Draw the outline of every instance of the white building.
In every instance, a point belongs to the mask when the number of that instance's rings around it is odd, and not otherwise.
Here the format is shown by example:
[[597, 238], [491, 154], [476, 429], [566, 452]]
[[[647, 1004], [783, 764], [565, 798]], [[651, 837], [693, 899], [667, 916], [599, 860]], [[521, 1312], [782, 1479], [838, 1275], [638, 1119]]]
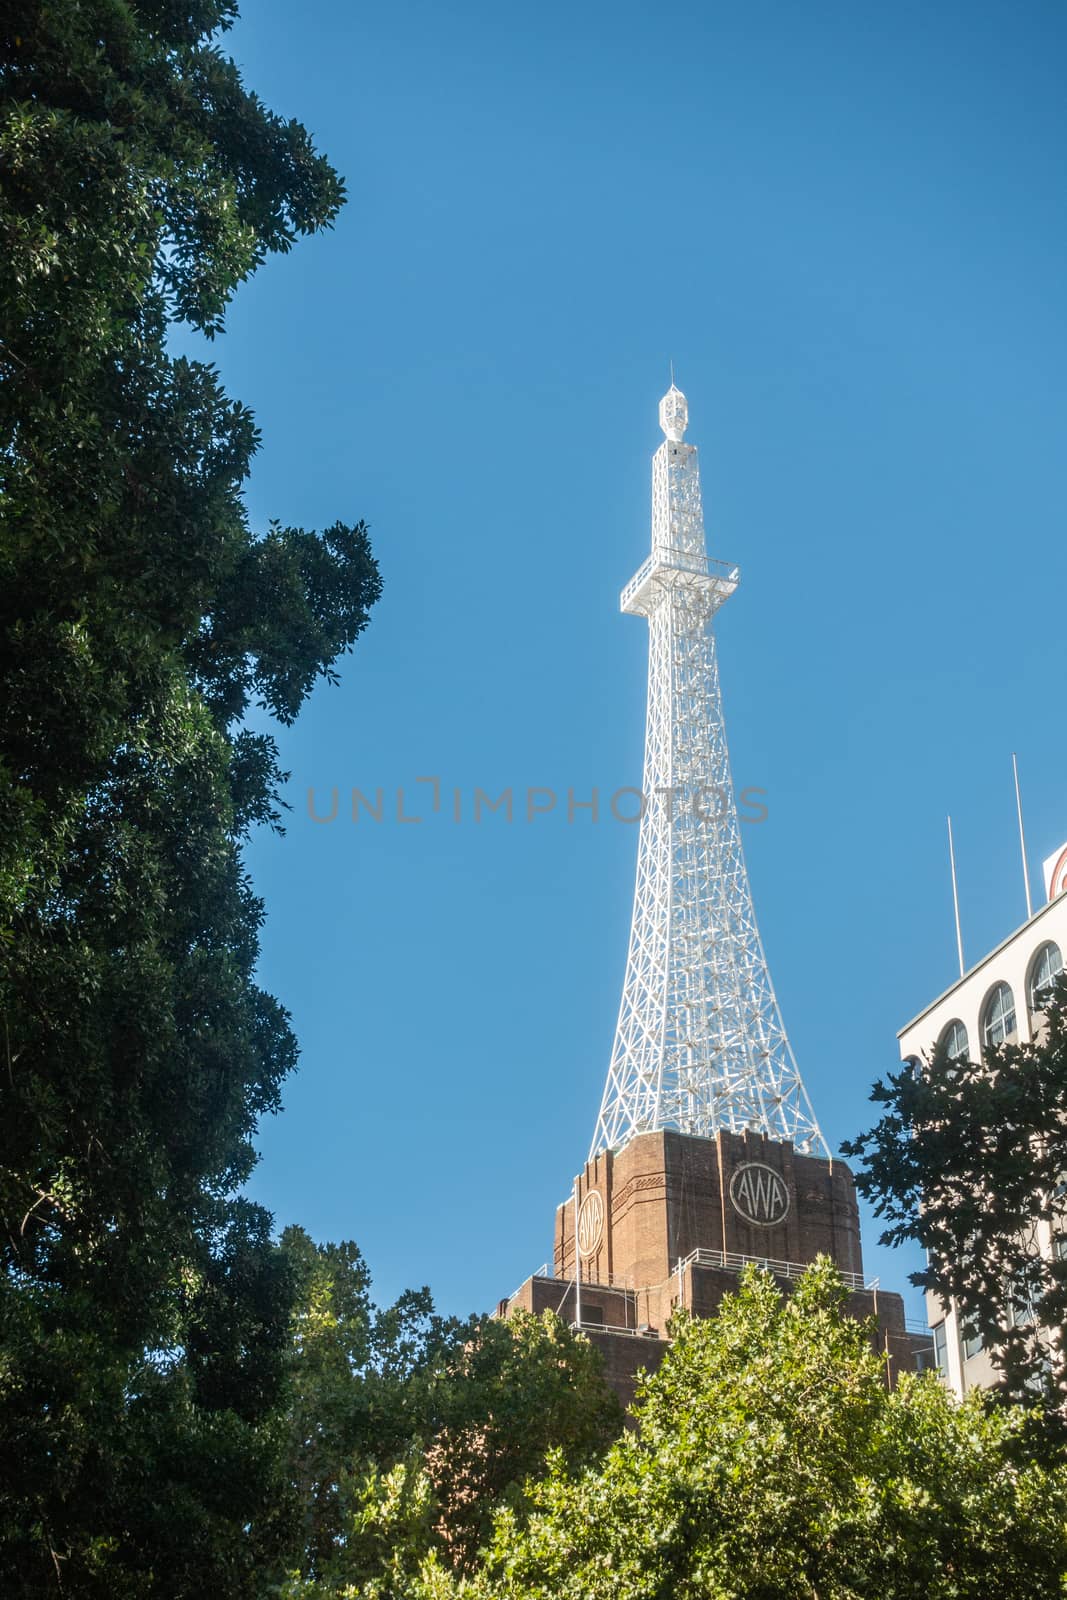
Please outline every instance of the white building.
[[[1063, 952], [1067, 949], [1067, 845], [1045, 862], [1045, 888], [1053, 897], [1013, 933], [914, 1018], [897, 1034], [903, 1061], [928, 1059], [936, 1045], [944, 1042], [950, 1054], [977, 1060], [986, 1047], [1003, 1042], [1030, 1042], [1042, 1024], [1041, 991], [1064, 966]], [[959, 1396], [975, 1386], [988, 1386], [994, 1379], [993, 1368], [978, 1339], [968, 1337], [966, 1326], [961, 1330], [954, 1303], [946, 1306], [933, 1293], [927, 1295], [927, 1315], [932, 1329], [935, 1360], [946, 1381]], [[1041, 1223], [1038, 1232], [1039, 1248], [1050, 1256], [1067, 1246], [1067, 1236], [1053, 1234], [1051, 1226]]]

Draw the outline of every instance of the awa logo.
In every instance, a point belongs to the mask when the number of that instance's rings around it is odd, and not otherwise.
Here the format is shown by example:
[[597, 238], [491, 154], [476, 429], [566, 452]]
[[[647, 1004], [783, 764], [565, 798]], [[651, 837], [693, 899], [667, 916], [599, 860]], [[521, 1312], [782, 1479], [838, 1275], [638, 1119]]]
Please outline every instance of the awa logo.
[[593, 1190], [586, 1195], [579, 1211], [577, 1232], [579, 1254], [585, 1258], [594, 1253], [599, 1246], [603, 1235], [604, 1213], [603, 1199], [599, 1191]]
[[782, 1222], [789, 1212], [789, 1193], [780, 1175], [771, 1167], [762, 1163], [746, 1163], [736, 1169], [730, 1182], [729, 1193], [732, 1206], [745, 1221], [758, 1226], [773, 1226]]

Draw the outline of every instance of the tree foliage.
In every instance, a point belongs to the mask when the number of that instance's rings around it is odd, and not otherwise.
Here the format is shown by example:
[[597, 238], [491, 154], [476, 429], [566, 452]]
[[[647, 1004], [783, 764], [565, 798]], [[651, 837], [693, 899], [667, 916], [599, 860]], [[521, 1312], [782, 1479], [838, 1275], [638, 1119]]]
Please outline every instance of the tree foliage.
[[467, 1333], [469, 1325], [437, 1316], [428, 1290], [406, 1291], [394, 1305], [382, 1310], [372, 1302], [370, 1273], [355, 1243], [316, 1245], [301, 1228], [291, 1227], [282, 1236], [282, 1246], [294, 1269], [297, 1285], [286, 1423], [285, 1471], [302, 1515], [300, 1569], [307, 1575], [323, 1574], [345, 1556], [350, 1516], [362, 1499], [364, 1477], [379, 1468], [389, 1468], [415, 1448], [428, 1420], [427, 1386], [432, 1363], [447, 1356]]
[[933, 1376], [904, 1378], [892, 1393], [866, 1327], [841, 1314], [846, 1295], [833, 1267], [826, 1260], [811, 1269], [784, 1302], [770, 1276], [750, 1268], [715, 1319], [674, 1323], [674, 1342], [637, 1405], [638, 1430], [615, 1443], [602, 1463], [575, 1475], [557, 1455], [547, 1478], [533, 1489], [534, 1510], [524, 1525], [507, 1510], [498, 1516], [493, 1544], [476, 1573], [459, 1579], [431, 1557], [401, 1592], [415, 1600], [737, 1600], [985, 1600], [992, 1593], [1027, 1595], [1032, 1600], [1061, 1595], [1067, 1563], [1067, 1469], [1062, 1460], [1039, 1466], [1029, 1455], [1026, 1412], [995, 1407], [978, 1393], [958, 1405]]
[[299, 1280], [285, 1458], [287, 1477], [304, 1515], [300, 1574], [291, 1592], [307, 1597], [388, 1585], [390, 1574], [413, 1572], [432, 1549], [449, 1569], [467, 1570], [491, 1531], [493, 1515], [506, 1505], [520, 1521], [528, 1505], [527, 1482], [543, 1471], [547, 1452], [554, 1448], [572, 1469], [598, 1458], [622, 1429], [622, 1410], [603, 1380], [598, 1352], [553, 1316], [518, 1314], [506, 1322], [478, 1316], [462, 1321], [436, 1316], [428, 1290], [408, 1291], [390, 1309], [378, 1310], [371, 1299], [369, 1272], [355, 1244], [316, 1246], [301, 1229], [288, 1229], [282, 1239]]
[[437, 1530], [449, 1563], [458, 1570], [468, 1570], [489, 1534], [494, 1514], [504, 1506], [522, 1523], [530, 1507], [529, 1484], [542, 1474], [549, 1450], [571, 1471], [598, 1458], [623, 1429], [623, 1412], [614, 1394], [604, 1383], [600, 1353], [550, 1311], [538, 1316], [518, 1310], [505, 1322], [482, 1318], [461, 1349], [435, 1372], [428, 1446], [423, 1457], [438, 1514]]
[[977, 1331], [1001, 1373], [1001, 1392], [1010, 1399], [1043, 1398], [1051, 1417], [1067, 1407], [1067, 1375], [1060, 1336], [1067, 1321], [1067, 1258], [1042, 1247], [1043, 1224], [1067, 1234], [1067, 979], [1059, 978], [1050, 997], [1041, 1039], [1025, 1044], [1005, 1043], [986, 1051], [981, 1061], [950, 1059], [941, 1045], [917, 1071], [909, 1064], [875, 1084], [871, 1099], [886, 1108], [877, 1125], [844, 1148], [866, 1164], [855, 1181], [887, 1223], [881, 1242], [915, 1241], [926, 1250], [928, 1264], [912, 1281], [956, 1301], [963, 1324]]
[[254, 1563], [286, 1545], [272, 1508], [279, 1466], [268, 1422], [286, 1366], [292, 1271], [261, 1210], [235, 1197], [253, 1162], [252, 1134], [297, 1056], [285, 1011], [253, 981], [262, 908], [241, 865], [240, 844], [252, 825], [280, 821], [275, 742], [242, 723], [254, 702], [285, 722], [363, 629], [380, 584], [363, 525], [336, 524], [321, 535], [275, 525], [260, 538], [249, 527], [241, 491], [259, 437], [249, 411], [227, 397], [212, 365], [173, 354], [167, 332], [176, 320], [214, 337], [233, 289], [268, 255], [331, 223], [342, 200], [342, 184], [298, 123], [278, 118], [247, 89], [216, 41], [235, 13], [228, 0], [35, 0], [0, 12], [0, 1252], [0, 1572], [6, 1594], [173, 1595], [252, 1592]]

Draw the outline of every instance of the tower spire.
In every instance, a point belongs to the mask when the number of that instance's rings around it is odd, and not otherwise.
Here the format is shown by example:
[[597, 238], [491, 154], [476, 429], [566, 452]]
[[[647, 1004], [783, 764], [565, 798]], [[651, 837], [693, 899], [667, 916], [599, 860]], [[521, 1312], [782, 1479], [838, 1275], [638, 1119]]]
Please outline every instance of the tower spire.
[[722, 711], [712, 619], [739, 584], [738, 568], [707, 558], [697, 450], [683, 438], [689, 421], [686, 397], [672, 382], [670, 387], [659, 404], [659, 421], [665, 437], [652, 459], [652, 553], [620, 595], [621, 611], [648, 618], [650, 634], [646, 737], [636, 883], [627, 964], [615, 1041], [591, 1153], [624, 1145], [635, 1134], [669, 1127], [700, 1136], [754, 1129], [813, 1153], [829, 1154], [804, 1089], [782, 1022], [756, 923], [740, 838]]

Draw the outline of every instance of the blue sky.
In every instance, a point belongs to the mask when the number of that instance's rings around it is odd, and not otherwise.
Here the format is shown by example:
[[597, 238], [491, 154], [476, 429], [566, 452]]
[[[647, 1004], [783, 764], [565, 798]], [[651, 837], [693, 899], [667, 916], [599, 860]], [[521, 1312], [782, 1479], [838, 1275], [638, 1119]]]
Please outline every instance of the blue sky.
[[[757, 911], [786, 1024], [816, 1110], [833, 1145], [869, 1122], [869, 1083], [896, 1061], [895, 1032], [955, 975], [944, 814], [954, 815], [966, 950], [975, 958], [1023, 920], [1009, 753], [1018, 750], [1033, 867], [1067, 836], [1062, 726], [1064, 554], [1066, 13], [1056, 4], [624, 4], [268, 4], [252, 5], [227, 42], [266, 103], [305, 122], [347, 179], [350, 200], [335, 230], [268, 264], [240, 294], [213, 357], [264, 433], [248, 497], [254, 524], [368, 519], [386, 585], [366, 638], [281, 741], [294, 808], [285, 838], [257, 837], [249, 861], [268, 908], [262, 979], [291, 1009], [304, 1053], [281, 1116], [265, 1125], [253, 1191], [285, 1223], [360, 1242], [383, 1297], [428, 1281], [446, 1310], [489, 1308], [550, 1254], [552, 1213], [587, 1152], [611, 1045], [629, 921], [637, 830], [607, 821], [468, 819], [473, 788], [613, 789], [640, 782], [647, 629], [617, 612], [617, 592], [647, 553], [656, 407], [673, 357], [702, 461], [710, 551], [742, 565], [742, 587], [717, 624], [735, 781], [767, 790], [768, 821], [744, 830]], [[403, 788], [423, 823], [310, 823], [305, 793]], [[416, 804], [414, 779], [432, 773], [466, 798], [462, 822]], [[867, 1270], [900, 1287], [910, 1262], [878, 1249], [866, 1224]]]

